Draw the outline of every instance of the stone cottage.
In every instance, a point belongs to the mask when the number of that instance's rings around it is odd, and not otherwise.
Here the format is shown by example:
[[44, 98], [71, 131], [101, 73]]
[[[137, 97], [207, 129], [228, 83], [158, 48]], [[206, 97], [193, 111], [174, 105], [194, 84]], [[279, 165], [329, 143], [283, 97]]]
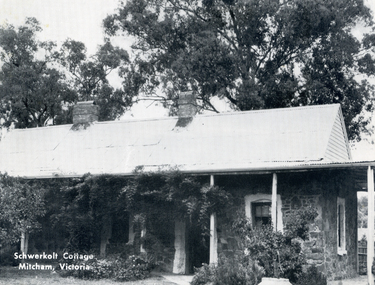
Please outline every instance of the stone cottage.
[[[102, 122], [97, 121], [97, 108], [93, 102], [79, 102], [74, 111], [73, 125], [64, 125], [30, 129], [12, 130], [5, 134], [0, 143], [0, 172], [29, 179], [40, 179], [80, 177], [87, 173], [94, 175], [105, 174], [131, 176], [136, 167], [141, 166], [146, 172], [176, 167], [183, 173], [204, 177], [211, 184], [243, 193], [242, 207], [254, 225], [272, 222], [276, 231], [282, 231], [285, 220], [291, 210], [309, 206], [315, 207], [319, 214], [310, 230], [310, 239], [304, 246], [309, 263], [314, 264], [331, 279], [346, 278], [355, 275], [357, 271], [357, 191], [371, 189], [368, 195], [373, 195], [374, 162], [353, 162], [352, 160], [341, 109], [339, 104], [204, 115], [196, 115], [196, 107], [191, 93], [182, 93], [180, 99], [178, 116], [154, 119]], [[192, 266], [202, 262], [216, 263], [219, 253], [229, 251], [235, 246], [231, 233], [222, 227], [219, 217], [212, 213], [210, 220], [210, 247], [198, 256], [192, 254], [196, 245], [189, 243], [189, 230], [183, 222], [177, 220], [174, 225], [174, 257], [171, 271], [182, 274], [190, 272]], [[373, 253], [370, 248], [368, 258], [372, 259]], [[129, 237], [133, 234], [130, 228]]]

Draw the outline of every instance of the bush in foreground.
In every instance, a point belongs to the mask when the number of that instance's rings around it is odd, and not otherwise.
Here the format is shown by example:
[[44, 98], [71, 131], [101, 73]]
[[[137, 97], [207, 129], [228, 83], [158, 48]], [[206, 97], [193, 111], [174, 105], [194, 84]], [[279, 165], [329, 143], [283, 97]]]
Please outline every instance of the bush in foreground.
[[[193, 279], [192, 285], [202, 285], [206, 284], [219, 285], [255, 285], [259, 283], [262, 277], [281, 278], [285, 278], [294, 284], [299, 285], [307, 285], [311, 284], [322, 285], [326, 284], [326, 277], [318, 271], [316, 267], [309, 268], [305, 273], [303, 269], [307, 264], [301, 245], [304, 241], [309, 239], [309, 226], [317, 216], [316, 210], [312, 208], [300, 209], [290, 214], [287, 220], [284, 233], [275, 231], [271, 225], [265, 225], [258, 227], [251, 227], [250, 221], [246, 217], [239, 215], [236, 219], [232, 226], [235, 231], [241, 240], [240, 249], [232, 253], [236, 256], [229, 258], [222, 256], [217, 267], [205, 265], [197, 271]], [[317, 282], [315, 283], [305, 283], [307, 282]]]
[[228, 258], [223, 256], [221, 257], [217, 266], [204, 264], [201, 268], [197, 269], [197, 270], [191, 283], [191, 285], [202, 285], [206, 284], [219, 285], [229, 285], [233, 284], [240, 285], [255, 285], [259, 283], [261, 279], [264, 274], [263, 268], [261, 267], [247, 255], [243, 253], [239, 253], [232, 257]]
[[95, 258], [87, 261], [83, 263], [81, 261], [80, 264], [88, 265], [89, 269], [85, 270], [58, 270], [59, 274], [63, 277], [71, 276], [82, 279], [111, 279], [117, 281], [130, 281], [141, 280], [145, 279], [150, 276], [151, 271], [155, 265], [151, 262], [148, 261], [146, 257], [132, 255], [127, 258], [115, 257], [117, 256], [100, 259]]
[[312, 266], [307, 269], [307, 270], [308, 271], [303, 273], [299, 276], [298, 281], [295, 285], [327, 285], [327, 278], [320, 272], [318, 270], [315, 266]]

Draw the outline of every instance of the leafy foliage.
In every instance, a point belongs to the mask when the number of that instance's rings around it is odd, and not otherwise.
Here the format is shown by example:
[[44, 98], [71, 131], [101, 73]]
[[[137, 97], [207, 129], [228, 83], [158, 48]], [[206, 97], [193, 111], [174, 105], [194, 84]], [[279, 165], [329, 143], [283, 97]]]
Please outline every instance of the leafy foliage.
[[[230, 195], [225, 191], [217, 187], [211, 187], [197, 178], [187, 176], [176, 170], [151, 173], [146, 173], [138, 169], [134, 177], [130, 178], [104, 175], [97, 176], [85, 175], [84, 177], [56, 185], [52, 183], [48, 197], [61, 197], [55, 209], [49, 208], [53, 232], [58, 232], [60, 243], [65, 241], [64, 249], [73, 252], [82, 252], [98, 254], [104, 255], [106, 251], [106, 245], [110, 240], [113, 242], [112, 228], [121, 220], [127, 223], [129, 219], [128, 212], [132, 214], [135, 235], [134, 248], [127, 248], [127, 252], [139, 253], [140, 242], [148, 253], [148, 257], [160, 263], [169, 264], [171, 256], [166, 256], [166, 252], [173, 246], [173, 225], [176, 219], [181, 219], [199, 227], [205, 237], [209, 236], [209, 215], [213, 212], [219, 212], [224, 208], [223, 205], [230, 204]], [[141, 231], [146, 228], [146, 235], [141, 238]], [[127, 241], [127, 236], [123, 236], [122, 244]], [[49, 224], [45, 221], [47, 229]]]
[[121, 65], [126, 65], [129, 61], [129, 57], [127, 52], [120, 48], [114, 47], [108, 42], [99, 47], [98, 51], [94, 56], [87, 58], [85, 45], [81, 42], [70, 40], [66, 40], [63, 44], [60, 52], [56, 53], [57, 60], [68, 70], [68, 79], [72, 88], [77, 94], [77, 101], [85, 101], [94, 100], [99, 107], [99, 121], [113, 120], [122, 115], [132, 104], [132, 96], [130, 96], [122, 89], [114, 89], [109, 83], [107, 76]]
[[10, 245], [18, 242], [21, 236], [21, 233], [30, 233], [39, 229], [40, 225], [37, 219], [45, 214], [43, 197], [44, 191], [40, 184], [22, 180], [22, 179], [10, 177], [6, 174], [0, 174], [0, 242], [4, 245]]
[[[271, 225], [253, 228], [249, 220], [244, 215], [243, 210], [234, 214], [235, 218], [232, 224], [232, 228], [241, 240], [240, 249], [231, 256], [220, 256], [218, 266], [213, 266], [205, 265], [201, 268], [197, 270], [191, 285], [210, 284], [258, 284], [262, 277], [285, 278], [296, 284], [304, 284], [306, 278], [316, 277], [317, 282], [326, 282], [325, 277], [319, 273], [311, 269], [304, 273], [303, 268], [306, 263], [302, 250], [301, 244], [302, 238], [307, 239], [309, 229], [308, 224], [312, 222], [317, 216], [317, 212], [311, 208], [297, 210], [289, 216], [286, 225], [286, 229], [284, 233], [274, 231]], [[301, 215], [296, 221], [292, 218]]]
[[40, 127], [52, 122], [52, 124], [62, 120], [66, 115], [66, 110], [62, 107], [66, 104], [70, 104], [76, 100], [76, 95], [64, 81], [65, 77], [63, 73], [52, 64], [54, 60], [53, 50], [54, 44], [50, 42], [39, 42], [36, 38], [37, 33], [41, 31], [39, 23], [35, 18], [28, 18], [23, 26], [16, 28], [11, 25], [6, 25], [0, 29], [0, 58], [2, 63], [0, 73], [0, 117], [4, 126], [9, 127], [12, 123], [17, 128], [21, 128]]
[[201, 108], [218, 112], [211, 102], [212, 97], [224, 98], [231, 103], [234, 109], [245, 110], [334, 103], [341, 103], [350, 139], [359, 138], [359, 132], [364, 130], [368, 122], [363, 116], [362, 112], [372, 110], [373, 88], [366, 80], [359, 82], [354, 78], [358, 74], [372, 76], [374, 72], [374, 33], [369, 33], [361, 42], [350, 31], [359, 21], [365, 28], [373, 26], [370, 12], [362, 0], [339, 1], [335, 0], [250, 1], [234, 0], [185, 1], [167, 0], [132, 0], [121, 3], [116, 13], [107, 17], [103, 22], [108, 36], [129, 35], [135, 39], [133, 50], [135, 60], [125, 69], [124, 84], [135, 94], [144, 93], [154, 97], [160, 89], [166, 94], [165, 103], [172, 99], [172, 113], [176, 104], [177, 91], [193, 90], [197, 95]]
[[[62, 213], [66, 206], [65, 196], [63, 190], [72, 186], [72, 179], [58, 179], [41, 180], [42, 188], [45, 189], [44, 196], [44, 203], [45, 215], [39, 218], [38, 220], [41, 225], [41, 233], [31, 235], [30, 237], [34, 242], [34, 247], [37, 252], [42, 252], [45, 250], [55, 252], [61, 252], [67, 245], [69, 238], [69, 228], [65, 228], [66, 224], [62, 218]], [[46, 250], [46, 244], [48, 247]]]
[[368, 199], [367, 194], [366, 196], [362, 196], [358, 198], [358, 228], [367, 228], [368, 218]]
[[307, 208], [298, 210], [291, 214], [285, 225], [285, 232], [276, 232], [271, 225], [264, 225], [261, 227], [250, 228], [247, 219], [242, 216], [238, 216], [236, 221], [233, 224], [234, 231], [238, 233], [242, 241], [243, 250], [264, 269], [264, 277], [288, 278], [291, 282], [296, 282], [302, 273], [303, 265], [305, 265], [305, 259], [302, 252], [301, 239], [308, 239], [308, 226], [317, 216], [316, 210], [311, 208]]
[[115, 276], [115, 280], [120, 281], [128, 281], [141, 280], [147, 278], [150, 274], [151, 271], [154, 267], [156, 265], [148, 261], [145, 257], [133, 255], [128, 257], [125, 261], [121, 260], [117, 260], [116, 265]]
[[285, 235], [293, 238], [297, 237], [302, 239], [303, 240], [309, 239], [308, 238], [309, 224], [311, 224], [315, 219], [318, 215], [317, 210], [311, 207], [307, 207], [309, 208], [299, 209], [291, 212], [291, 213], [288, 217], [286, 223], [285, 231]]
[[60, 51], [56, 51], [56, 45], [52, 42], [42, 42], [37, 40], [38, 33], [42, 30], [38, 21], [34, 18], [27, 18], [25, 24], [17, 28], [11, 25], [6, 25], [0, 28], [0, 58], [1, 62], [0, 79], [0, 117], [3, 126], [8, 127], [12, 125], [16, 128], [25, 128], [72, 123], [72, 107], [75, 102], [80, 101], [95, 100], [99, 108], [99, 120], [114, 120], [123, 114], [132, 104], [132, 96], [122, 88], [116, 89], [109, 84], [108, 75], [120, 67], [124, 68], [129, 63], [129, 57], [126, 51], [120, 48], [114, 47], [108, 42], [101, 46], [93, 57], [87, 58], [86, 49], [83, 43], [72, 40], [66, 40], [62, 46]]
[[255, 285], [259, 284], [264, 273], [263, 268], [259, 266], [256, 262], [251, 259], [249, 255], [245, 255], [243, 252], [239, 252], [239, 253], [229, 258], [223, 256], [219, 259], [219, 263], [216, 265], [209, 265], [205, 264], [195, 272], [195, 274], [191, 283], [193, 285], [203, 285], [207, 284], [220, 285]]
[[308, 271], [303, 273], [299, 276], [297, 284], [295, 285], [327, 285], [327, 278], [320, 272], [318, 270], [316, 267], [317, 266], [311, 266], [306, 270]]
[[195, 273], [191, 283], [191, 285], [204, 285], [208, 284], [213, 281], [215, 274], [215, 272], [216, 266], [205, 264], [203, 264], [202, 267], [198, 268]]
[[79, 264], [85, 264], [90, 268], [87, 270], [59, 270], [58, 272], [61, 276], [65, 277], [72, 276], [77, 278], [86, 279], [111, 279], [117, 281], [133, 281], [146, 279], [150, 274], [155, 265], [147, 260], [144, 256], [138, 256], [132, 255], [127, 258], [123, 258], [119, 256], [112, 256], [105, 258], [100, 259], [96, 258], [83, 262], [79, 262]]
[[[111, 231], [114, 217], [117, 216], [125, 219], [125, 206], [124, 201], [121, 197], [121, 190], [126, 182], [126, 178], [106, 175], [96, 176], [86, 175], [80, 179], [76, 179], [72, 185], [68, 185], [63, 189], [64, 203], [60, 206], [60, 210], [58, 214], [54, 216], [56, 226], [61, 227], [61, 225], [69, 231], [69, 241], [67, 248], [72, 251], [79, 252], [89, 252], [98, 247], [99, 244], [106, 244], [111, 235]], [[105, 255], [105, 245], [102, 249], [101, 255]]]
[[246, 248], [251, 256], [258, 261], [260, 266], [264, 268], [266, 277], [286, 278], [292, 281], [297, 279], [298, 274], [302, 272], [302, 266], [305, 261], [303, 255], [301, 255], [301, 246], [299, 242], [288, 237], [279, 232], [275, 232], [271, 226], [263, 226], [261, 229], [257, 228], [248, 234], [248, 240], [246, 244]]
[[231, 196], [228, 192], [216, 186], [210, 186], [199, 181], [198, 178], [187, 176], [176, 170], [165, 171], [161, 171], [153, 173], [149, 172], [143, 172], [142, 169], [136, 170], [134, 179], [123, 189], [126, 196], [128, 210], [133, 213], [138, 214], [144, 214], [151, 217], [154, 210], [159, 211], [169, 209], [172, 211], [174, 217], [182, 219], [187, 219], [201, 226], [203, 232], [207, 234], [209, 231], [207, 224], [210, 214], [214, 212], [220, 213], [224, 205], [230, 203]]

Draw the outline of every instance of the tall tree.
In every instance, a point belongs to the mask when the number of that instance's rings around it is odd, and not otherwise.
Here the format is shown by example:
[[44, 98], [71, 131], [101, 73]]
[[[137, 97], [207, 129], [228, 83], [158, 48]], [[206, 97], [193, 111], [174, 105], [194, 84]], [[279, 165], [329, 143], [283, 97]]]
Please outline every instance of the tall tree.
[[99, 120], [114, 120], [123, 114], [132, 104], [132, 96], [121, 89], [115, 89], [109, 84], [108, 75], [120, 66], [126, 65], [129, 61], [128, 53], [124, 50], [113, 46], [108, 42], [99, 47], [98, 51], [95, 55], [88, 58], [86, 54], [86, 48], [84, 43], [68, 39], [65, 41], [58, 56], [61, 64], [69, 71], [68, 76], [72, 86], [77, 93], [79, 101], [95, 100], [100, 109]]
[[365, 80], [359, 82], [354, 78], [358, 74], [372, 75], [375, 69], [372, 51], [374, 41], [368, 39], [361, 42], [353, 36], [351, 29], [359, 22], [366, 27], [373, 27], [369, 9], [364, 5], [363, 0], [284, 0], [248, 0], [130, 0], [122, 3], [117, 12], [104, 20], [105, 32], [110, 36], [129, 35], [135, 38], [133, 48], [135, 59], [132, 66], [128, 68], [124, 81], [133, 92], [152, 94], [161, 89], [166, 94], [166, 99], [175, 101], [178, 91], [190, 89], [196, 93], [201, 107], [208, 110], [217, 111], [211, 101], [214, 96], [226, 98], [236, 110], [246, 110], [332, 103], [341, 103], [350, 139], [360, 138], [360, 132], [365, 130], [368, 121], [362, 116], [364, 111], [373, 110], [373, 87]]
[[1, 62], [0, 79], [0, 114], [1, 124], [7, 127], [13, 124], [17, 128], [27, 128], [39, 126], [43, 126], [47, 124], [54, 124], [65, 116], [66, 111], [63, 106], [76, 100], [76, 95], [64, 81], [64, 74], [53, 66], [53, 52], [54, 44], [50, 42], [41, 42], [36, 39], [37, 33], [41, 31], [38, 21], [34, 18], [27, 18], [25, 24], [17, 28], [11, 25], [6, 25], [0, 28], [0, 58]]

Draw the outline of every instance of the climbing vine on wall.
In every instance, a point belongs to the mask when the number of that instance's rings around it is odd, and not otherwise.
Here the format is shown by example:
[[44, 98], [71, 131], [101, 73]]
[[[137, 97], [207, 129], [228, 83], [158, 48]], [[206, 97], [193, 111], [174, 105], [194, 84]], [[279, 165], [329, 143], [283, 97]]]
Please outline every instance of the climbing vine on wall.
[[[157, 246], [165, 240], [170, 241], [174, 234], [174, 223], [176, 219], [184, 220], [190, 226], [198, 227], [203, 236], [209, 236], [209, 215], [214, 212], [220, 214], [226, 206], [232, 203], [233, 197], [226, 191], [218, 186], [209, 186], [209, 175], [193, 176], [182, 173], [177, 169], [171, 169], [166, 171], [146, 172], [139, 167], [131, 177], [108, 175], [93, 175], [87, 174], [79, 178], [35, 181], [12, 178], [5, 175], [0, 177], [0, 202], [5, 205], [9, 199], [18, 205], [29, 200], [26, 206], [16, 207], [8, 202], [9, 208], [1, 207], [0, 232], [0, 240], [11, 240], [4, 235], [10, 233], [9, 229], [17, 229], [5, 219], [8, 212], [18, 215], [32, 206], [30, 202], [35, 200], [35, 210], [30, 210], [30, 214], [35, 214], [38, 218], [31, 221], [41, 228], [33, 244], [36, 250], [44, 251], [46, 243], [52, 247], [47, 250], [74, 250], [78, 252], [91, 252], [104, 255], [112, 249], [105, 246], [112, 243], [125, 244], [128, 238], [128, 231], [129, 212], [135, 219], [134, 228], [135, 234], [139, 235], [143, 225], [147, 230], [147, 238], [154, 236], [155, 240], [149, 242], [149, 248]], [[19, 241], [20, 233], [15, 231], [12, 235], [12, 242]], [[12, 199], [17, 195], [27, 195], [21, 199]], [[115, 233], [118, 229], [122, 230], [120, 234]], [[10, 191], [14, 187], [17, 191]]]
[[64, 223], [70, 234], [68, 248], [83, 251], [90, 251], [99, 244], [101, 257], [106, 255], [106, 246], [108, 242], [112, 237], [112, 230], [114, 223], [115, 217], [119, 217], [125, 219], [126, 201], [123, 200], [122, 189], [127, 184], [127, 179], [121, 176], [105, 175], [94, 176], [87, 174], [81, 178], [76, 180], [73, 184], [63, 189], [64, 201], [61, 210], [60, 222]]
[[221, 188], [216, 186], [210, 186], [207, 177], [189, 176], [182, 173], [176, 169], [172, 169], [167, 171], [149, 172], [144, 172], [142, 168], [137, 168], [134, 173], [134, 177], [123, 190], [126, 196], [128, 211], [134, 214], [142, 214], [146, 215], [157, 212], [171, 211], [174, 218], [185, 219], [193, 223], [198, 223], [202, 229], [202, 233], [208, 233], [207, 221], [211, 213], [220, 213], [224, 206], [231, 203], [231, 196], [228, 192]]

